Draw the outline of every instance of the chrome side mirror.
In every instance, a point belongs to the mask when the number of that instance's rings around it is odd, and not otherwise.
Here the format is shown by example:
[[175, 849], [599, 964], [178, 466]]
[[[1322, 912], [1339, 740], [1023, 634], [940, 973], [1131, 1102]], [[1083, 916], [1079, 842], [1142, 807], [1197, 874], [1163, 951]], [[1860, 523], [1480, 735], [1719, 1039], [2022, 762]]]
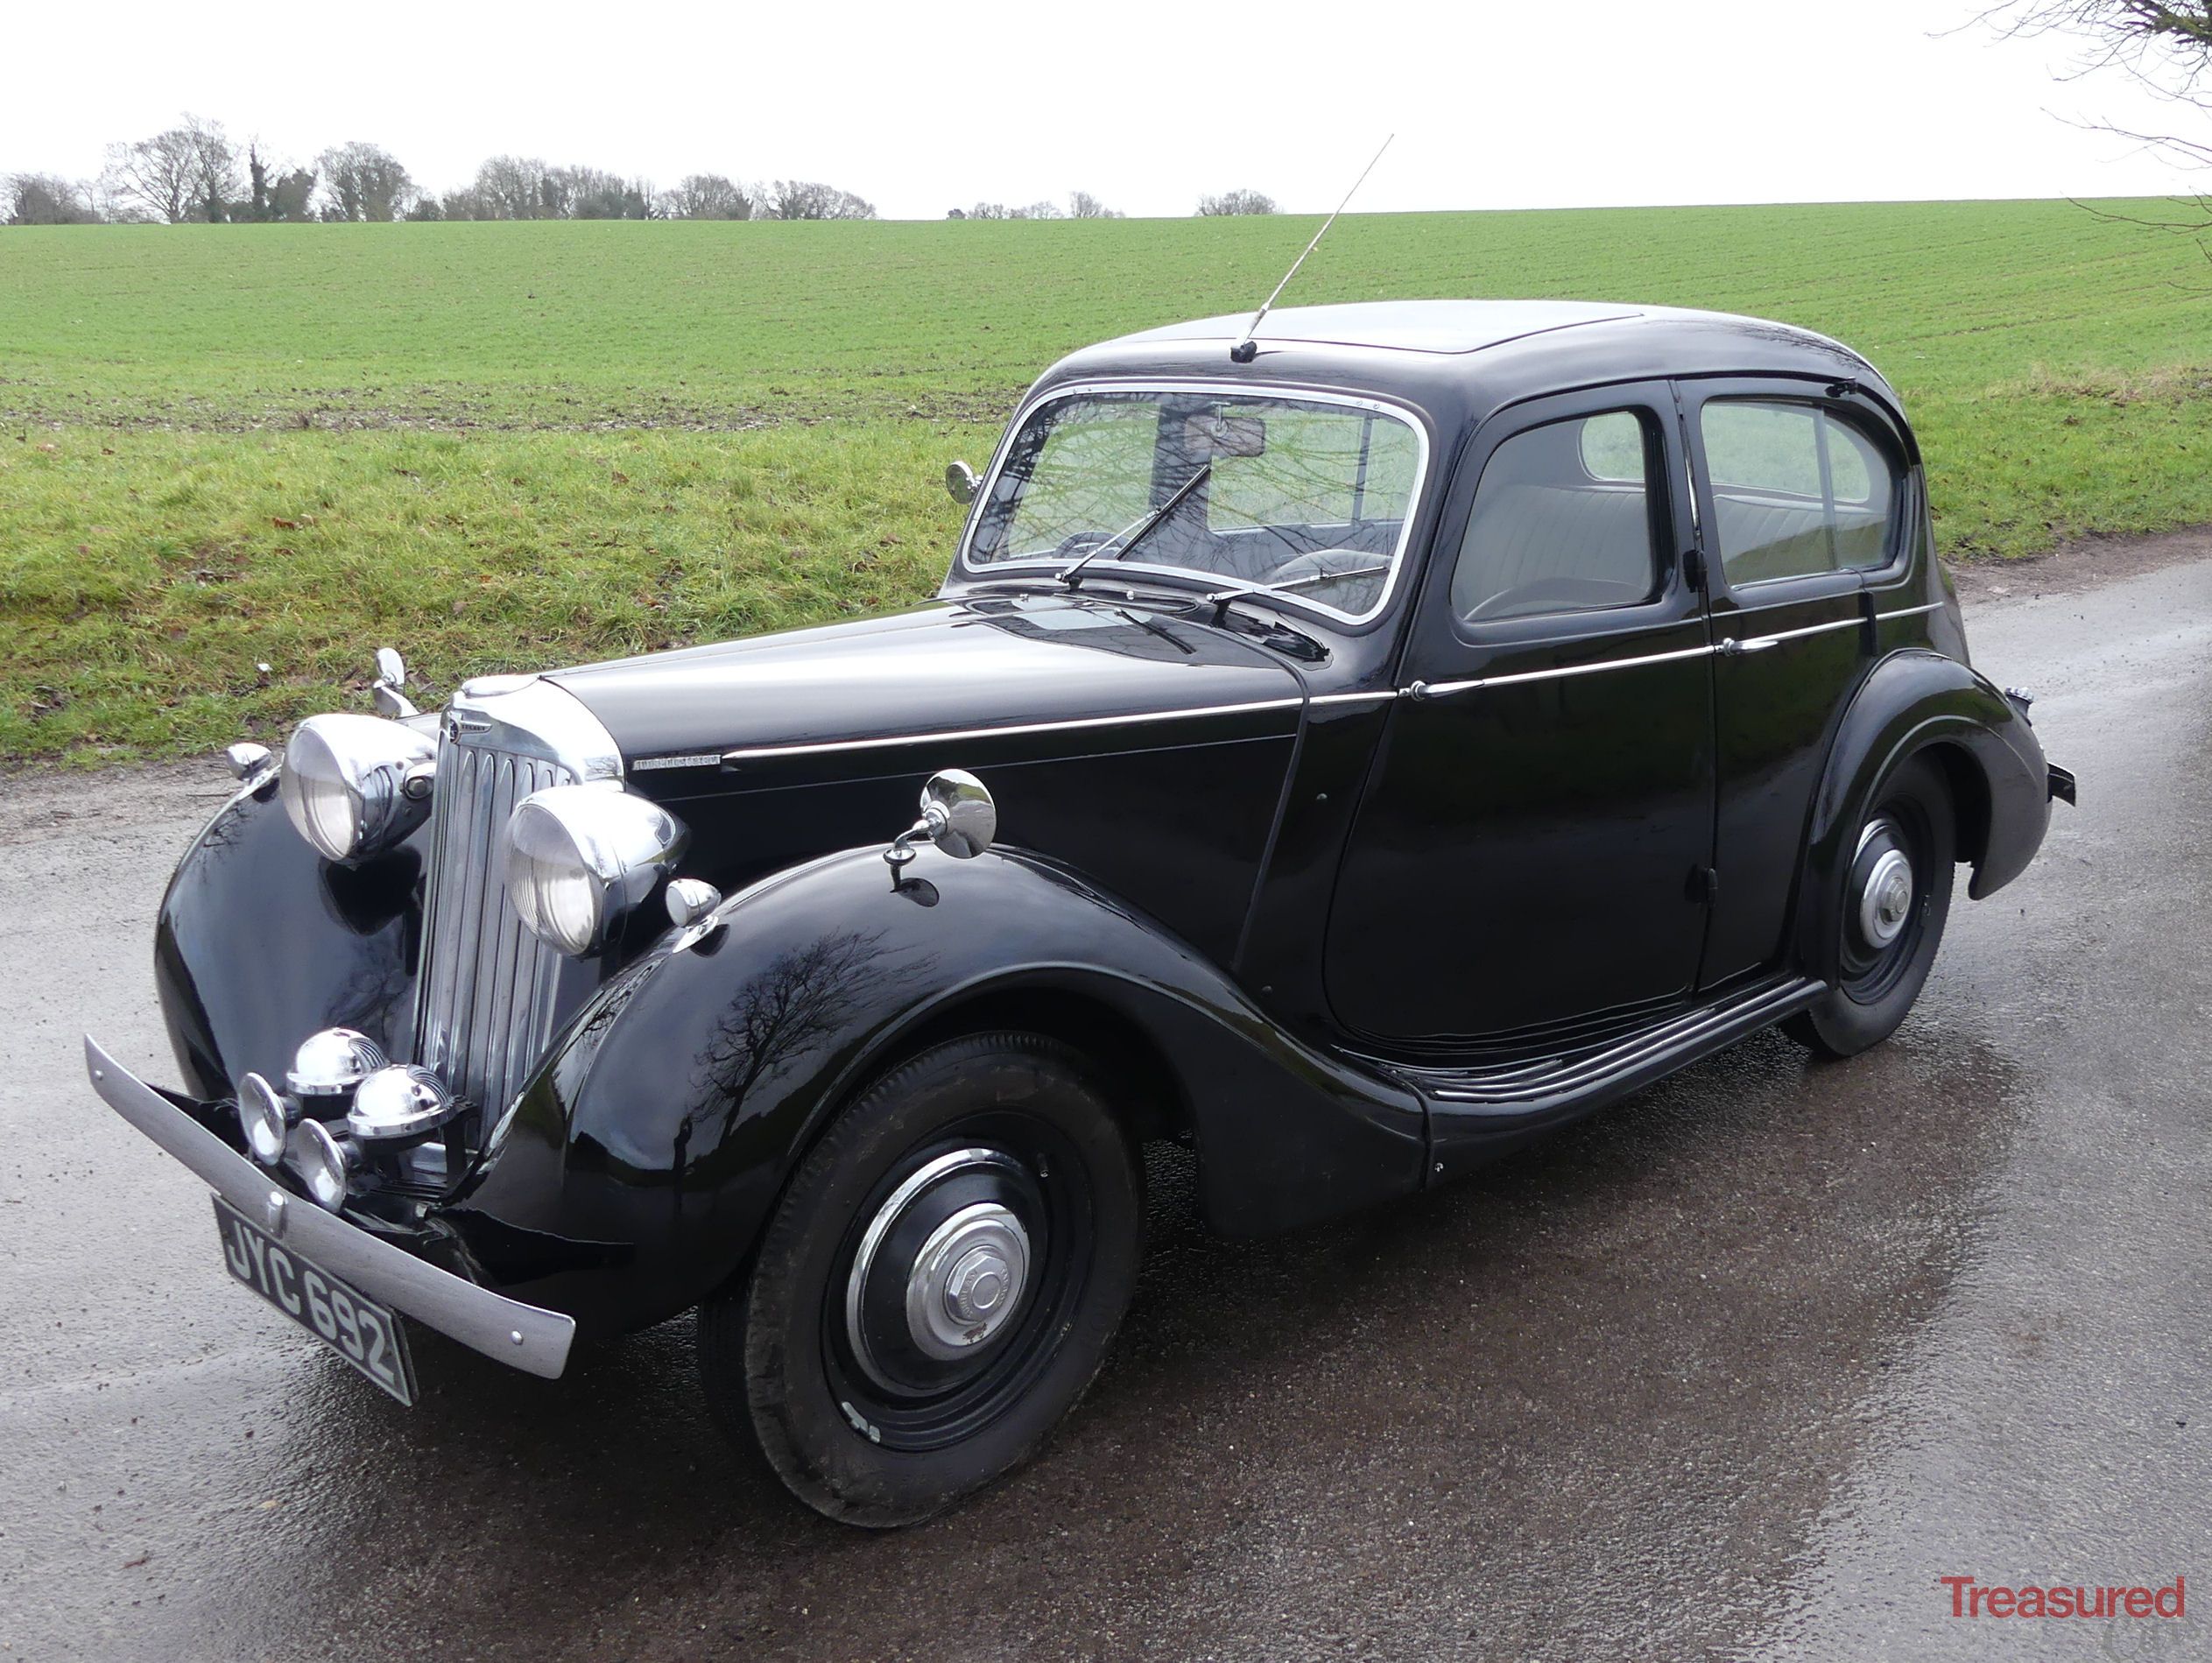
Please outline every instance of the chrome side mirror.
[[375, 657], [377, 676], [371, 687], [372, 701], [380, 715], [389, 719], [401, 720], [419, 715], [417, 708], [402, 692], [407, 673], [404, 659], [396, 649], [385, 645], [377, 649]]
[[979, 479], [974, 469], [964, 461], [955, 461], [947, 467], [944, 478], [947, 493], [955, 502], [964, 506], [972, 504], [979, 490]]
[[988, 850], [995, 843], [997, 821], [995, 801], [988, 788], [972, 774], [957, 769], [940, 772], [929, 779], [919, 798], [920, 818], [884, 851], [884, 858], [895, 873], [915, 856], [914, 841], [925, 838], [953, 858], [970, 859]]
[[224, 753], [227, 765], [235, 777], [250, 787], [257, 786], [267, 779], [277, 766], [270, 747], [251, 742], [240, 742], [227, 748]]

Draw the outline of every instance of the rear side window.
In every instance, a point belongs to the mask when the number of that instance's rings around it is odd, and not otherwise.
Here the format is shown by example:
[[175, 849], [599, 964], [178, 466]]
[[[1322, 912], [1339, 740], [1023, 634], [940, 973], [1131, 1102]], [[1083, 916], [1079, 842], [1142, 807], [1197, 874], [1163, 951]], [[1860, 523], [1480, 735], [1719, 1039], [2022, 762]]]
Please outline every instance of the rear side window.
[[1472, 622], [1633, 605], [1652, 598], [1662, 580], [1657, 525], [1663, 518], [1664, 444], [1656, 421], [1647, 412], [1620, 410], [1548, 424], [1514, 435], [1497, 446], [1484, 468], [1452, 579], [1452, 606], [1459, 618]]
[[1715, 497], [1715, 529], [1726, 578], [1733, 588], [1792, 576], [1879, 567], [1889, 559], [1891, 522], [1898, 492], [1895, 469], [1881, 447], [1858, 426], [1812, 403], [1760, 400], [1714, 400], [1701, 407], [1701, 431]]

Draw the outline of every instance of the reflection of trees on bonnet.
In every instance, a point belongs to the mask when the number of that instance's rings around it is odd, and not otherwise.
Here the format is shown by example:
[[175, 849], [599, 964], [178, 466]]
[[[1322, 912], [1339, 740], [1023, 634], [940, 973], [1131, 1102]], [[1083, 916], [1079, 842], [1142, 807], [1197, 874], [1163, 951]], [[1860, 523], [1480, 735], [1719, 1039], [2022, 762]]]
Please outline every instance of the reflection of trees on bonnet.
[[[727, 1140], [756, 1085], [836, 1032], [852, 1017], [858, 1004], [860, 976], [868, 975], [870, 993], [879, 995], [927, 967], [928, 958], [901, 962], [901, 954], [877, 955], [882, 931], [849, 931], [782, 954], [749, 983], [721, 1019], [698, 1060], [696, 1098], [719, 1110], [716, 1147]], [[682, 1172], [694, 1131], [694, 1116], [687, 1113], [677, 1131], [674, 1153], [676, 1171]]]

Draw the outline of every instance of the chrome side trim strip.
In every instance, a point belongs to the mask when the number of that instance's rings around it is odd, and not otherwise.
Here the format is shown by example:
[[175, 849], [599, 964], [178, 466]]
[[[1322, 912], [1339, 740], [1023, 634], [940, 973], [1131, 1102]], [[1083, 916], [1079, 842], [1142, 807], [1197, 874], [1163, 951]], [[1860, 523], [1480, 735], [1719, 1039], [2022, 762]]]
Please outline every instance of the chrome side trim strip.
[[788, 757], [831, 754], [922, 743], [951, 743], [999, 737], [1133, 725], [1184, 719], [1302, 708], [1307, 701], [1295, 697], [1209, 707], [1199, 707], [1130, 715], [883, 736], [860, 739], [741, 748], [721, 753], [722, 765]]
[[[282, 1238], [313, 1264], [488, 1357], [541, 1378], [556, 1378], [562, 1374], [576, 1328], [571, 1316], [517, 1301], [418, 1258], [303, 1198], [291, 1197], [282, 1214]], [[90, 1083], [113, 1110], [250, 1219], [264, 1219], [271, 1194], [282, 1194], [269, 1174], [231, 1149], [185, 1111], [123, 1068], [88, 1035], [83, 1047]]]
[[1942, 609], [1944, 602], [1938, 602], [1876, 614], [1877, 622], [1910, 617], [1927, 614]]
[[1404, 696], [1417, 700], [1438, 698], [1476, 689], [1567, 678], [1709, 656], [1717, 649], [1708, 644], [1673, 652], [1567, 666], [1437, 683], [1415, 682], [1402, 691]]
[[1747, 638], [1737, 644], [1744, 651], [1754, 651], [1786, 641], [1841, 630], [1861, 628], [1864, 621], [1860, 616], [1854, 616]]
[[1375, 691], [1338, 694], [1313, 696], [1307, 702], [1310, 707], [1334, 706], [1360, 703], [1391, 701], [1400, 696], [1396, 689], [1384, 689]]

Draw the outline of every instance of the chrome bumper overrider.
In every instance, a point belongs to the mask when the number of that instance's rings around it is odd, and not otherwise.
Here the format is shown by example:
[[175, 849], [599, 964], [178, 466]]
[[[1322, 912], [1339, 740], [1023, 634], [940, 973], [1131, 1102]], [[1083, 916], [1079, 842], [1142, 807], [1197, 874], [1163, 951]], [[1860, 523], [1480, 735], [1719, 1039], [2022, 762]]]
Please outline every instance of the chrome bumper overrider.
[[491, 1358], [540, 1378], [559, 1378], [564, 1369], [576, 1327], [572, 1317], [511, 1300], [439, 1268], [273, 1185], [268, 1174], [119, 1065], [88, 1035], [83, 1047], [93, 1087], [112, 1109], [198, 1176], [231, 1205], [313, 1262], [370, 1296]]

